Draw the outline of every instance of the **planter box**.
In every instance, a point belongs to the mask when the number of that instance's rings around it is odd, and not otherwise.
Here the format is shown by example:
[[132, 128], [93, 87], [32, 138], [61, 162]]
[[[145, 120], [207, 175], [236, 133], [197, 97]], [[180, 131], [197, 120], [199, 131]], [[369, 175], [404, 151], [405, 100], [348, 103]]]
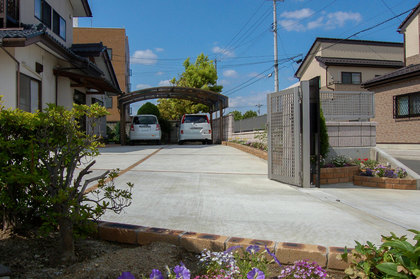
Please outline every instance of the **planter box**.
[[354, 185], [381, 188], [391, 189], [412, 190], [416, 190], [417, 188], [417, 181], [414, 179], [387, 178], [385, 177], [375, 177], [355, 175], [353, 181]]
[[340, 183], [353, 182], [353, 177], [358, 174], [359, 170], [358, 166], [347, 166], [347, 167], [325, 168], [321, 168], [320, 180], [320, 184], [333, 184]]
[[235, 143], [231, 142], [223, 141], [222, 144], [224, 145], [233, 147], [245, 152], [249, 153], [262, 159], [267, 160], [268, 160], [268, 153], [265, 151], [261, 150], [251, 147], [240, 144]]

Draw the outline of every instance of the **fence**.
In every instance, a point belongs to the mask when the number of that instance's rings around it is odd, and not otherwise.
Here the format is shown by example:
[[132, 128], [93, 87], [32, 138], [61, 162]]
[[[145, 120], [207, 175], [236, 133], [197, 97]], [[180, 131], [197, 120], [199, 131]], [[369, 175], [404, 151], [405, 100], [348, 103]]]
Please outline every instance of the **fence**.
[[320, 100], [324, 116], [326, 120], [361, 120], [368, 121], [369, 119], [374, 117], [374, 92], [361, 92], [327, 91], [320, 91]]
[[258, 130], [263, 130], [266, 128], [267, 120], [267, 115], [263, 115], [257, 117], [240, 120], [234, 121], [233, 127], [235, 133], [246, 132]]

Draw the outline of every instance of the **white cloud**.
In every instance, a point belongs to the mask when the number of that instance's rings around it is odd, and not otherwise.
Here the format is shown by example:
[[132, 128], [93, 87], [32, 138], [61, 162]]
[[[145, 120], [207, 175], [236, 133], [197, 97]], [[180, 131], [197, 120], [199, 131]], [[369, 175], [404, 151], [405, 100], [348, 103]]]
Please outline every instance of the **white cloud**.
[[307, 30], [306, 29], [304, 25], [298, 22], [298, 20], [289, 19], [287, 20], [281, 20], [279, 21], [279, 25], [287, 31], [295, 31], [299, 32]]
[[284, 12], [282, 15], [285, 19], [279, 21], [280, 26], [287, 31], [303, 32], [309, 30], [319, 28], [323, 28], [329, 30], [337, 28], [342, 27], [349, 23], [358, 23], [362, 21], [362, 17], [360, 13], [350, 12], [346, 12], [340, 11], [332, 13], [321, 13], [324, 15], [314, 20], [306, 23], [299, 22], [303, 19], [310, 17], [313, 12], [309, 9], [303, 9], [299, 10], [290, 12]]
[[162, 52], [165, 50], [162, 48], [155, 48], [155, 51], [158, 52]]
[[155, 74], [158, 76], [160, 76], [164, 74], [164, 72], [160, 71]]
[[152, 65], [157, 63], [157, 56], [152, 50], [148, 49], [144, 50], [139, 50], [135, 51], [134, 55], [130, 58], [130, 62], [134, 64]]
[[225, 79], [220, 79], [222, 80], [218, 80], [218, 85], [226, 86], [231, 84], [231, 82]]
[[321, 27], [322, 27], [323, 23], [324, 17], [321, 17], [317, 19], [317, 20], [309, 22], [307, 25], [307, 29], [312, 30], [310, 29], [315, 29]]
[[227, 57], [233, 57], [235, 56], [234, 52], [226, 49], [220, 48], [219, 46], [215, 46], [214, 48], [213, 46], [212, 52], [218, 54], [222, 54]]
[[337, 12], [328, 14], [327, 16], [328, 20], [325, 24], [326, 28], [330, 29], [334, 29], [337, 26], [341, 27], [344, 26], [347, 21], [352, 21], [356, 23], [359, 23], [362, 19], [362, 17], [360, 13], [346, 12], [339, 11]]
[[292, 19], [301, 19], [309, 17], [314, 13], [311, 9], [307, 8], [304, 8], [304, 9], [287, 12], [283, 12], [281, 15], [281, 17]]
[[148, 84], [137, 84], [136, 87], [137, 90], [148, 88], [151, 88], [152, 86]]
[[237, 72], [235, 70], [229, 69], [230, 70], [226, 70], [223, 72], [223, 76], [225, 77], [236, 78], [239, 76]]
[[[253, 110], [257, 111], [258, 108], [254, 105], [261, 104], [266, 105], [267, 98], [267, 94], [273, 92], [268, 90], [266, 91], [255, 93], [251, 93], [250, 95], [246, 96], [238, 96], [231, 98], [229, 98], [229, 107], [233, 109], [237, 109], [245, 107], [247, 107], [243, 110]], [[263, 108], [260, 109], [263, 110]]]
[[171, 82], [169, 81], [171, 80], [163, 80], [159, 82], [158, 86], [172, 86]]

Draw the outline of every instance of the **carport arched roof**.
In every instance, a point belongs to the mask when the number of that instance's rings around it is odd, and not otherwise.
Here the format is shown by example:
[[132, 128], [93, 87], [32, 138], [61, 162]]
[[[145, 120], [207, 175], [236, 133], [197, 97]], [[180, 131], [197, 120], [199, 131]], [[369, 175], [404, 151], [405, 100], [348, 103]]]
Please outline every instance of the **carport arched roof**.
[[150, 99], [163, 98], [171, 98], [184, 99], [203, 104], [209, 106], [211, 111], [215, 111], [221, 109], [228, 108], [228, 97], [218, 93], [207, 90], [193, 88], [170, 86], [160, 87], [148, 88], [135, 91], [122, 95], [118, 97], [119, 106], [121, 107], [135, 102], [142, 101]]

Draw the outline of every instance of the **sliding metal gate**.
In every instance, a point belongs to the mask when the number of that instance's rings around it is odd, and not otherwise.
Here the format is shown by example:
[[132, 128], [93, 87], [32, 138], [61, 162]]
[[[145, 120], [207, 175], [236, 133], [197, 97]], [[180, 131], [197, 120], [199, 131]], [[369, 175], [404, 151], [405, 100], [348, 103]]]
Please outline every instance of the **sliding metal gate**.
[[268, 125], [268, 174], [270, 179], [298, 186], [310, 187], [309, 176], [310, 178], [309, 141], [309, 83], [302, 82], [300, 86], [274, 93], [268, 95], [267, 103], [268, 107], [268, 115], [267, 119]]

